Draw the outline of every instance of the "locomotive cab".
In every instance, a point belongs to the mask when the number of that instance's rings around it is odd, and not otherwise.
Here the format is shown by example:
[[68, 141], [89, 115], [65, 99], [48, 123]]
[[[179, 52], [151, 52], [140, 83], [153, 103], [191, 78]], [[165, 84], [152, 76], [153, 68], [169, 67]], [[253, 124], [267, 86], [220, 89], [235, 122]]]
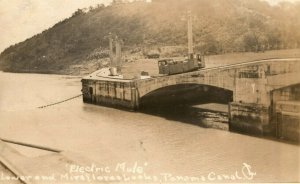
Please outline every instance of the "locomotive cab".
[[205, 66], [204, 56], [199, 54], [194, 54], [193, 47], [193, 42], [192, 23], [192, 18], [191, 13], [192, 12], [188, 11], [188, 58], [186, 59], [181, 60], [169, 59], [159, 60], [158, 63], [159, 70], [159, 74], [164, 74], [169, 75], [183, 73], [197, 70], [201, 68], [204, 68]]
[[200, 69], [205, 67], [204, 56], [200, 55], [201, 54], [197, 54], [195, 55], [190, 55], [188, 59], [180, 60], [176, 60], [171, 58], [159, 60], [158, 63], [159, 70], [159, 74], [164, 74], [169, 75], [183, 73], [192, 71]]
[[196, 54], [196, 59], [198, 62], [199, 69], [200, 68], [204, 68], [205, 66], [205, 60], [204, 55], [198, 54]]

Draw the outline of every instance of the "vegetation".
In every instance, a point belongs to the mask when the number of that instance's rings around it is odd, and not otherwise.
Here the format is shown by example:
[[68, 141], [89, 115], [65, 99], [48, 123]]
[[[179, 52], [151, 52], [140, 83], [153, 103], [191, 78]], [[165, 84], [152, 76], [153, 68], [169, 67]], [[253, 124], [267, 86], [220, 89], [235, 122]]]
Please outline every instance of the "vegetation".
[[269, 50], [296, 48], [300, 47], [300, 4], [282, 3], [277, 6], [270, 6], [267, 2], [258, 0], [177, 0], [153, 0], [152, 3], [141, 2], [127, 3], [115, 3], [107, 7], [100, 5], [86, 9], [79, 9], [69, 18], [56, 24], [51, 28], [25, 41], [9, 47], [0, 54], [0, 69], [7, 71], [59, 73], [69, 73], [70, 67], [86, 64], [90, 62], [102, 62], [103, 58], [107, 57], [108, 37], [109, 33], [115, 34], [122, 38], [126, 46], [124, 49], [130, 54], [137, 50], [143, 52], [154, 48], [160, 51], [166, 46], [185, 46], [187, 41], [186, 30], [186, 10], [191, 10], [194, 16], [194, 31], [195, 51], [207, 54], [219, 54], [237, 52], [258, 52]]

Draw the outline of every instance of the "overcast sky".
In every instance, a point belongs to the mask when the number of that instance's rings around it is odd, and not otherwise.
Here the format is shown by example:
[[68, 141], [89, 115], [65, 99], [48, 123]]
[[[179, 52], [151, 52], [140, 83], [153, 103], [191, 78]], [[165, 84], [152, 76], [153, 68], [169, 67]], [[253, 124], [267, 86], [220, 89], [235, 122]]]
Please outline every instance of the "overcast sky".
[[[110, 3], [113, 0], [0, 0], [0, 53], [9, 46], [24, 40], [52, 26], [59, 21], [71, 16], [73, 12], [80, 8], [89, 7], [89, 6], [103, 3], [106, 4]], [[278, 2], [283, 0], [267, 0], [275, 4]], [[286, 1], [300, 1], [300, 0], [284, 0]]]

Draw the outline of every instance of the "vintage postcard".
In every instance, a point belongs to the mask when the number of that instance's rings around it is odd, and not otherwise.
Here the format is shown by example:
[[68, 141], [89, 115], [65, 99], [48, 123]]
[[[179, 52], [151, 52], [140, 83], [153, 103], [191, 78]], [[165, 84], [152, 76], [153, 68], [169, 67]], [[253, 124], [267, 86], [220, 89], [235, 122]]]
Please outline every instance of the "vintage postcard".
[[0, 0], [0, 171], [0, 184], [34, 184], [145, 183], [196, 183], [300, 183], [300, 0]]

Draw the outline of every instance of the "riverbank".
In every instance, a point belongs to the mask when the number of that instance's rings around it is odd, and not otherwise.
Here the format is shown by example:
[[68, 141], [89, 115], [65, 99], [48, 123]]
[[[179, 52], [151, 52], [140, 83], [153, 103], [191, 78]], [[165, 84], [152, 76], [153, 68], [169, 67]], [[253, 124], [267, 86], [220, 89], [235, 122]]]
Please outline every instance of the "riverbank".
[[[273, 58], [295, 58], [300, 57], [300, 49], [290, 49], [288, 50], [274, 50], [256, 53], [252, 52], [234, 53], [229, 53], [221, 55], [214, 55], [206, 56], [205, 60], [207, 68], [225, 65], [252, 61]], [[22, 73], [31, 73], [50, 74], [69, 75], [80, 76], [84, 76], [97, 70], [108, 66], [109, 61], [108, 57], [103, 59], [94, 60], [86, 61], [81, 61], [79, 64], [67, 66], [64, 66], [60, 69], [56, 67], [49, 66], [48, 69], [42, 69], [35, 68], [29, 69], [19, 68], [15, 68], [8, 70], [4, 70], [5, 72]], [[129, 60], [125, 62], [122, 68], [122, 74], [128, 78], [132, 78], [136, 76], [139, 76], [142, 71], [145, 71], [154, 76], [159, 74], [158, 73], [157, 59], [142, 59], [140, 56], [135, 59]], [[129, 58], [132, 56], [125, 56]], [[57, 68], [55, 69], [49, 69], [50, 68]]]

